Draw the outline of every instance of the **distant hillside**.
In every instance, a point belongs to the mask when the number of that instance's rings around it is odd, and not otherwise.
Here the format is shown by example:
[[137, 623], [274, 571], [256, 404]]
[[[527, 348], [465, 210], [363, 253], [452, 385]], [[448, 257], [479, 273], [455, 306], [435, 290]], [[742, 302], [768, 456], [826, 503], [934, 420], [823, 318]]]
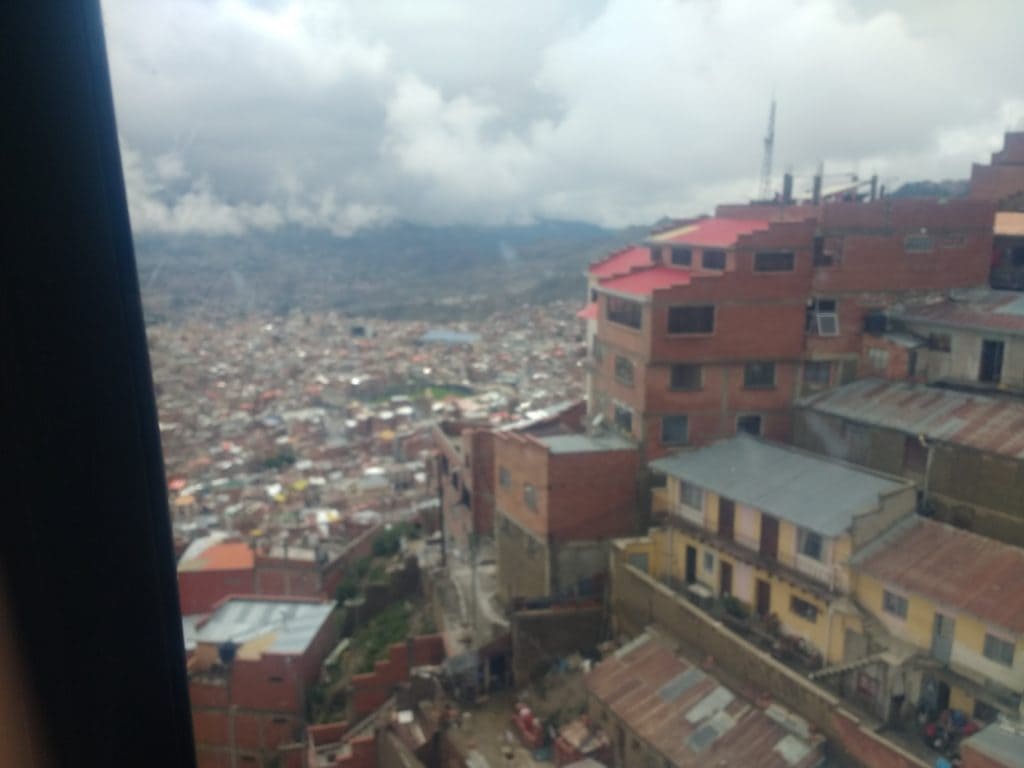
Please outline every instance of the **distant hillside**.
[[969, 189], [969, 180], [945, 180], [937, 182], [925, 180], [905, 183], [895, 190], [889, 196], [897, 198], [933, 198], [948, 199], [965, 197]]
[[136, 244], [140, 281], [149, 321], [157, 321], [189, 311], [235, 314], [256, 309], [283, 312], [293, 308], [341, 310], [354, 314], [385, 314], [396, 317], [442, 320], [464, 315], [481, 316], [501, 307], [527, 302], [538, 303], [569, 297], [584, 298], [583, 270], [589, 262], [644, 235], [647, 229], [609, 230], [583, 223], [547, 221], [524, 227], [432, 227], [403, 223], [339, 238], [325, 232], [296, 228], [245, 237], [137, 237]]

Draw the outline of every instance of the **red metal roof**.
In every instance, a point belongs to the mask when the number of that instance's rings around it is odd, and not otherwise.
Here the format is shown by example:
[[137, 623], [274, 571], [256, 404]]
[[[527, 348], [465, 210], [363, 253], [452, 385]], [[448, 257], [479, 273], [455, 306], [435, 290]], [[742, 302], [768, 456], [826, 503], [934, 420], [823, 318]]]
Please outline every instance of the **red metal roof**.
[[248, 570], [254, 568], [255, 558], [253, 551], [246, 542], [223, 542], [212, 545], [205, 549], [194, 558], [179, 564], [179, 571]]
[[1024, 403], [1016, 401], [899, 382], [887, 382], [874, 379], [863, 379], [801, 401], [801, 405], [815, 411], [834, 415], [851, 421], [898, 430], [913, 436], [924, 435], [928, 438], [1017, 459], [1024, 459]]
[[675, 765], [703, 765], [758, 766], [764, 768], [808, 768], [819, 763], [822, 754], [820, 742], [809, 743], [790, 733], [761, 710], [724, 688], [715, 678], [677, 656], [667, 640], [653, 633], [639, 637], [596, 666], [585, 678], [586, 687], [637, 735]]
[[635, 268], [649, 265], [651, 264], [650, 249], [646, 246], [635, 245], [616, 252], [592, 264], [589, 269], [590, 274], [599, 277], [609, 277], [627, 274]]
[[600, 287], [614, 292], [641, 296], [650, 296], [654, 291], [681, 285], [688, 285], [690, 281], [690, 271], [660, 266], [637, 270], [627, 275], [606, 279], [601, 282]]
[[1024, 634], [1024, 591], [1019, 586], [1024, 583], [1024, 549], [928, 519], [913, 517], [855, 557], [855, 568], [882, 582], [926, 597], [941, 606], [968, 613], [985, 622], [1018, 634]]
[[679, 244], [700, 247], [712, 247], [725, 248], [734, 245], [740, 236], [759, 230], [767, 229], [771, 223], [767, 220], [751, 219], [709, 218], [663, 233], [651, 238], [655, 242]]
[[598, 315], [598, 306], [596, 302], [590, 302], [587, 306], [577, 312], [575, 317], [586, 320], [596, 319]]

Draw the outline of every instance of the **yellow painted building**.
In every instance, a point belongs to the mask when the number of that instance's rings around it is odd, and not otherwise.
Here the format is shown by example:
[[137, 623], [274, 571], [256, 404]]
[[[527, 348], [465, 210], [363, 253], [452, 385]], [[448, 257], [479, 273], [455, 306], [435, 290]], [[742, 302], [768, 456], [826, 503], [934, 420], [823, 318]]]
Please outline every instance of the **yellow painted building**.
[[752, 612], [776, 624], [784, 634], [801, 638], [818, 651], [827, 665], [845, 661], [847, 631], [862, 632], [860, 613], [847, 597], [851, 588], [849, 564], [852, 553], [902, 518], [913, 514], [916, 502], [914, 486], [902, 479], [856, 468], [792, 448], [772, 444], [744, 435], [714, 444], [707, 448], [654, 461], [650, 466], [668, 477], [661, 502], [667, 507], [667, 524], [627, 550], [653, 577], [685, 586], [695, 598], [732, 596]]
[[856, 600], [891, 636], [919, 650], [914, 670], [925, 685], [932, 678], [938, 690], [937, 708], [948, 706], [985, 718], [996, 711], [1019, 715], [1024, 687], [1024, 595], [1019, 585], [1024, 584], [1024, 550], [931, 520], [914, 517], [900, 524], [853, 558], [852, 571]]

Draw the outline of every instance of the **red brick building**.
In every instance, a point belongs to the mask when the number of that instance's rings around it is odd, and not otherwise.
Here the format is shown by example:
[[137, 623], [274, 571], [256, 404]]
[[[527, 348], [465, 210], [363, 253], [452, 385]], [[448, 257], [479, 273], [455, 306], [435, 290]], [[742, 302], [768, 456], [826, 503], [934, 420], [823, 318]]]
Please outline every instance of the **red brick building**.
[[798, 396], [856, 378], [868, 316], [907, 298], [987, 283], [995, 206], [987, 200], [936, 201], [884, 199], [870, 202], [841, 202], [816, 205], [720, 207], [717, 217], [692, 221], [648, 238], [648, 263], [638, 266], [635, 249], [614, 255], [592, 267], [592, 288], [591, 419], [602, 419], [639, 444], [648, 459], [746, 430], [779, 441], [791, 437], [791, 405]]
[[321, 662], [337, 639], [337, 625], [333, 618], [334, 603], [316, 600], [249, 597], [233, 597], [221, 602], [210, 616], [185, 635], [189, 654], [189, 684], [197, 758], [200, 768], [225, 768], [278, 765], [299, 768], [303, 765], [306, 751], [304, 734], [307, 691], [317, 680]]
[[607, 540], [636, 531], [636, 481], [640, 457], [632, 444], [616, 435], [594, 436], [563, 431], [534, 433], [500, 432], [495, 434], [495, 462], [497, 469], [495, 497], [496, 516], [495, 535], [500, 596], [507, 601], [522, 598], [595, 593], [608, 564]]
[[446, 544], [460, 553], [468, 552], [471, 535], [490, 537], [493, 533], [494, 522], [496, 470], [494, 460], [494, 438], [497, 430], [543, 429], [550, 426], [577, 429], [581, 426], [586, 407], [581, 401], [550, 409], [549, 416], [527, 421], [497, 426], [485, 421], [447, 420], [435, 425], [433, 430], [436, 453], [430, 469], [438, 487]]
[[254, 593], [255, 554], [247, 542], [215, 536], [210, 536], [195, 541], [185, 550], [178, 564], [178, 582], [181, 611], [185, 616], [209, 613], [215, 605], [229, 595]]

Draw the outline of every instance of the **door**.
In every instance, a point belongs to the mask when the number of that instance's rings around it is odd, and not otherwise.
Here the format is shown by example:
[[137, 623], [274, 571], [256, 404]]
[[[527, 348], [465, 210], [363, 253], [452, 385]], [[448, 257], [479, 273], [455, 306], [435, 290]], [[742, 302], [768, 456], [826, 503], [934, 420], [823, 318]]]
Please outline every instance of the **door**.
[[735, 513], [735, 505], [733, 501], [725, 498], [720, 498], [719, 503], [718, 530], [718, 534], [724, 538], [730, 540], [734, 539]]
[[950, 662], [955, 626], [955, 619], [937, 612], [934, 614], [931, 656], [937, 660], [946, 663]]
[[720, 594], [724, 596], [732, 594], [732, 565], [724, 560], [720, 560]]
[[685, 579], [688, 585], [696, 582], [697, 555], [697, 551], [695, 547], [687, 545], [686, 549], [685, 560]]
[[1002, 341], [983, 340], [979, 376], [979, 380], [983, 382], [1000, 383], [1003, 361], [1004, 345]]
[[771, 586], [769, 582], [758, 578], [756, 585], [756, 609], [759, 616], [764, 617], [768, 616], [771, 611]]
[[774, 561], [777, 557], [779, 532], [779, 523], [778, 519], [762, 513], [761, 518], [760, 545], [759, 550], [761, 555]]

